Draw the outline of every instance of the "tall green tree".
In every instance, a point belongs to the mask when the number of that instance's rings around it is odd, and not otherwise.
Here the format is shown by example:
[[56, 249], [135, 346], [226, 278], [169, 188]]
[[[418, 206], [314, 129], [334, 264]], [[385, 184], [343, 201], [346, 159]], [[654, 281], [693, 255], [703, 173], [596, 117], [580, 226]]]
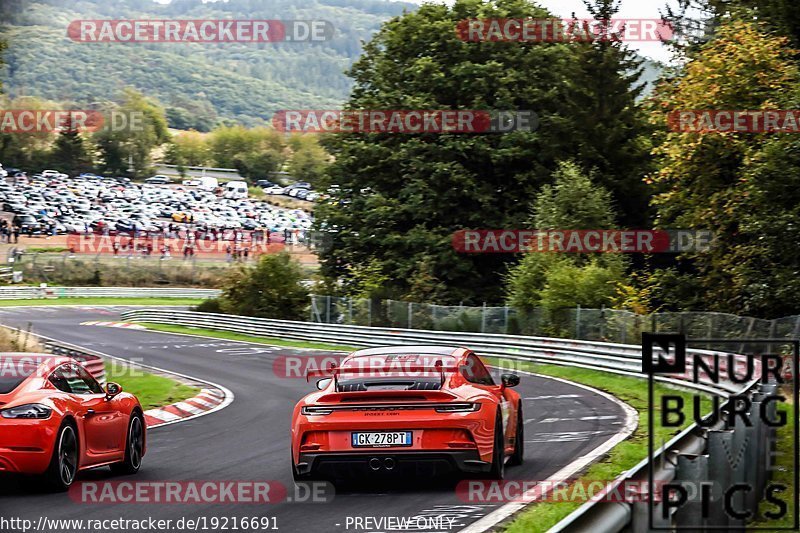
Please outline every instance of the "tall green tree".
[[281, 169], [286, 159], [286, 143], [282, 134], [271, 128], [265, 127], [246, 128], [239, 125], [220, 127], [212, 131], [207, 139], [212, 157], [218, 166], [225, 168], [236, 168], [242, 176], [251, 179], [266, 178], [269, 173]]
[[222, 295], [219, 300], [220, 308], [225, 313], [241, 315], [292, 320], [302, 320], [306, 318], [306, 308], [309, 303], [309, 292], [302, 283], [305, 277], [301, 266], [286, 253], [263, 255], [255, 266], [241, 268], [233, 272], [223, 284]]
[[[0, 162], [9, 167], [13, 166], [29, 171], [40, 171], [49, 159], [51, 150], [56, 134], [52, 131], [37, 131], [20, 131], [0, 133]], [[34, 97], [19, 97], [12, 100], [5, 95], [0, 95], [0, 109], [49, 110], [65, 108], [61, 104]]]
[[637, 103], [645, 86], [638, 81], [642, 73], [643, 60], [603, 22], [617, 17], [620, 0], [583, 0], [593, 18], [600, 22], [603, 33], [601, 37], [587, 42], [575, 42], [570, 49], [574, 54], [575, 71], [565, 82], [570, 86], [567, 96], [569, 105], [564, 118], [574, 122], [578, 131], [574, 152], [569, 156], [588, 172], [592, 171], [595, 182], [609, 191], [617, 206], [618, 222], [625, 227], [646, 227], [650, 221], [648, 204], [651, 192], [643, 178], [652, 169], [650, 131], [646, 115]]
[[58, 135], [53, 145], [52, 151], [49, 158], [49, 166], [56, 168], [70, 175], [75, 175], [93, 170], [94, 164], [91, 149], [88, 144], [83, 135], [71, 122], [68, 122], [63, 130]]
[[536, 110], [541, 125], [535, 132], [520, 131], [504, 134], [340, 134], [325, 143], [334, 160], [329, 172], [330, 183], [339, 185], [339, 192], [317, 209], [319, 228], [332, 235], [332, 244], [321, 253], [322, 271], [327, 278], [343, 280], [346, 286], [358, 270], [377, 263], [396, 297], [409, 293], [411, 280], [420, 277], [420, 263], [424, 260], [425, 275], [447, 288], [439, 293], [440, 301], [473, 303], [502, 300], [503, 292], [500, 276], [513, 257], [497, 255], [459, 255], [451, 245], [452, 232], [465, 228], [518, 228], [526, 221], [529, 202], [542, 185], [547, 183], [559, 157], [571, 151], [577, 134], [575, 124], [558, 115], [565, 110], [566, 81], [573, 75], [574, 57], [567, 43], [465, 42], [454, 32], [458, 21], [470, 18], [548, 18], [550, 13], [526, 0], [500, 0], [492, 3], [469, 0], [457, 0], [452, 7], [441, 4], [423, 4], [420, 9], [389, 21], [365, 48], [365, 52], [349, 73], [355, 86], [346, 107], [353, 109], [479, 109]]
[[[543, 252], [532, 252], [525, 255], [518, 265], [511, 269], [506, 279], [506, 287], [509, 304], [521, 310], [530, 310], [537, 307], [556, 309], [578, 306], [597, 307], [610, 304], [615, 293], [617, 284], [624, 281], [627, 262], [620, 254], [608, 253], [590, 254]], [[554, 184], [543, 187], [533, 203], [529, 226], [536, 230], [567, 229], [576, 230], [606, 228], [612, 230], [616, 225], [611, 194], [603, 187], [595, 183], [592, 176], [587, 175], [572, 161], [560, 165], [554, 176]]]
[[189, 166], [203, 166], [208, 165], [211, 161], [211, 152], [205, 136], [195, 131], [187, 131], [172, 136], [171, 141], [165, 154], [165, 161], [170, 164]]
[[716, 244], [710, 251], [684, 254], [667, 275], [658, 276], [656, 296], [662, 303], [676, 303], [675, 294], [694, 292], [703, 296], [694, 302], [706, 309], [743, 314], [774, 315], [796, 308], [795, 299], [787, 291], [792, 285], [779, 286], [777, 279], [790, 280], [798, 264], [782, 239], [794, 225], [790, 222], [796, 213], [797, 165], [791, 158], [796, 149], [793, 141], [778, 133], [700, 133], [669, 131], [665, 125], [666, 113], [683, 110], [722, 109], [747, 110], [796, 108], [800, 74], [787, 40], [765, 31], [765, 26], [746, 20], [732, 19], [721, 24], [714, 40], [701, 47], [679, 76], [660, 86], [653, 104], [653, 121], [668, 131], [655, 151], [660, 169], [650, 177], [659, 192], [653, 199], [660, 227], [711, 230], [717, 235]]
[[93, 135], [93, 140], [97, 147], [104, 172], [112, 174], [125, 174], [130, 169], [134, 176], [144, 176], [150, 171], [152, 164], [152, 151], [157, 147], [169, 141], [169, 134], [164, 109], [156, 102], [147, 98], [141, 93], [132, 88], [125, 88], [122, 94], [122, 103], [105, 110], [107, 118], [102, 129]]
[[797, 9], [797, 3], [793, 0], [678, 0], [665, 6], [666, 18], [674, 23], [677, 30], [687, 36], [678, 48], [688, 50], [690, 54], [696, 52], [699, 46], [713, 38], [718, 26], [731, 17], [746, 19], [763, 24], [764, 29], [788, 38], [793, 47], [800, 47], [800, 16]]
[[289, 146], [291, 149], [291, 155], [287, 163], [287, 169], [290, 175], [294, 178], [301, 181], [306, 181], [314, 185], [320, 183], [324, 177], [325, 173], [330, 162], [330, 158], [326, 151], [319, 143], [317, 136], [313, 135], [294, 135], [289, 140]]

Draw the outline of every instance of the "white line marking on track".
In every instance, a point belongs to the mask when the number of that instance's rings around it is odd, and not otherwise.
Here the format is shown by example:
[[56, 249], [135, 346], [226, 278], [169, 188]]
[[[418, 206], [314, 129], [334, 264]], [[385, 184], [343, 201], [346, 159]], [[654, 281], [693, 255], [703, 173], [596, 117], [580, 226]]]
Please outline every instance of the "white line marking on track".
[[[523, 371], [517, 372], [557, 381], [578, 387], [604, 397], [620, 406], [625, 413], [626, 423], [619, 431], [593, 450], [585, 454], [549, 477], [550, 480], [567, 480], [573, 477], [587, 466], [600, 458], [619, 443], [628, 438], [638, 426], [638, 412], [625, 402], [609, 394], [582, 384], [559, 378]], [[460, 530], [459, 533], [483, 533], [491, 529], [511, 516], [526, 507], [529, 503], [511, 502], [500, 507], [479, 520]], [[523, 500], [532, 501], [534, 493], [543, 491], [535, 487], [523, 495]], [[541, 494], [540, 498], [547, 495]]]
[[[539, 424], [553, 423], [569, 421], [580, 421], [603, 420], [615, 420], [619, 418], [618, 416], [614, 415], [605, 415], [603, 416], [594, 416], [576, 417], [554, 418], [548, 418], [538, 421]], [[536, 421], [536, 419], [529, 419], [525, 421], [526, 424], [533, 421]]]
[[535, 436], [534, 438], [525, 440], [526, 443], [561, 442], [570, 442], [591, 440], [594, 437], [600, 435], [611, 434], [615, 433], [607, 430], [600, 430], [596, 431], [584, 431], [564, 432], [542, 433]]

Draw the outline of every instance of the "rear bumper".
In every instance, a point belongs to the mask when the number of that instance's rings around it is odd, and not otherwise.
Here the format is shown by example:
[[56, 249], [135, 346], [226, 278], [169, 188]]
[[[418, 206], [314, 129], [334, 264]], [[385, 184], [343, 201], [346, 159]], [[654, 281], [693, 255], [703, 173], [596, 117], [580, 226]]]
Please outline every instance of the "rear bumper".
[[58, 427], [51, 427], [50, 420], [38, 421], [10, 421], [4, 420], [0, 425], [0, 473], [10, 473], [38, 475], [46, 471], [50, 463]]
[[300, 462], [295, 466], [300, 476], [308, 475], [326, 477], [348, 477], [368, 475], [395, 475], [432, 476], [467, 473], [484, 473], [490, 470], [492, 464], [481, 460], [477, 450], [413, 451], [383, 451], [376, 449], [368, 452], [350, 453], [304, 453], [300, 455]]

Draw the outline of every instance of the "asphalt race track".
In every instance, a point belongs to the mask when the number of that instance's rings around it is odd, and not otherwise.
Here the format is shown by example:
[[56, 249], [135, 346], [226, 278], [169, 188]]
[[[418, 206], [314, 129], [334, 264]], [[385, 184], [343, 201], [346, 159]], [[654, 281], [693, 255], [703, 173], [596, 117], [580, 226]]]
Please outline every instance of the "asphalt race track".
[[[83, 474], [79, 479], [122, 479], [129, 481], [271, 480], [279, 482], [294, 491], [289, 465], [290, 415], [295, 402], [315, 386], [302, 380], [275, 376], [271, 364], [278, 355], [315, 353], [246, 343], [116, 328], [79, 325], [88, 320], [117, 320], [120, 307], [49, 308], [1, 308], [0, 323], [27, 329], [30, 324], [34, 332], [83, 347], [218, 383], [235, 393], [235, 401], [222, 411], [193, 420], [150, 431], [148, 449], [140, 474], [129, 478], [113, 478], [107, 468]], [[63, 494], [41, 494], [13, 481], [0, 483], [0, 516], [25, 518], [36, 521], [43, 515], [51, 519], [124, 518], [140, 520], [150, 517], [168, 519], [207, 517], [275, 517], [279, 531], [306, 532], [354, 531], [352, 523], [348, 530], [348, 517], [388, 517], [445, 516], [455, 518], [451, 532], [459, 530], [496, 509], [498, 505], [469, 504], [457, 498], [453, 484], [440, 486], [425, 480], [411, 480], [403, 486], [390, 484], [362, 491], [353, 488], [337, 494], [331, 503], [284, 502], [272, 505], [235, 504], [227, 505], [80, 504]], [[626, 415], [618, 404], [583, 388], [548, 379], [523, 375], [518, 391], [525, 399], [524, 410], [526, 421], [526, 454], [524, 466], [506, 468], [506, 479], [543, 480], [600, 445], [622, 429]]]

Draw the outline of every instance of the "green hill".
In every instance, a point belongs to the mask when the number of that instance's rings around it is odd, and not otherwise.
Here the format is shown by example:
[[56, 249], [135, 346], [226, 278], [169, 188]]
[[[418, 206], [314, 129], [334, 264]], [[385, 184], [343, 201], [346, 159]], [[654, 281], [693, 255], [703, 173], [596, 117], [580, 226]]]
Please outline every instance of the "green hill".
[[[361, 53], [361, 42], [369, 39], [383, 21], [418, 7], [414, 4], [381, 0], [233, 0], [204, 3], [200, 0], [174, 0], [167, 5], [145, 0], [0, 0], [0, 33], [10, 46], [3, 56], [7, 64], [1, 71], [4, 90], [13, 97], [27, 95], [67, 102], [77, 106], [117, 99], [123, 87], [132, 86], [147, 95], [158, 99], [166, 108], [171, 127], [207, 131], [222, 119], [250, 126], [267, 121], [275, 111], [282, 109], [304, 109], [337, 108], [346, 100], [352, 83], [343, 73]], [[140, 44], [136, 43], [78, 43], [67, 38], [67, 28], [72, 21], [82, 19], [250, 19], [325, 20], [332, 23], [336, 33], [331, 40], [320, 43], [284, 43], [268, 44], [220, 43], [209, 44], [183, 43]], [[650, 84], [661, 70], [649, 61], [642, 79]]]
[[[360, 53], [362, 40], [368, 40], [383, 21], [417, 7], [413, 4], [380, 0], [238, 0], [204, 3], [199, 0], [175, 0], [168, 5], [145, 0], [1, 0], [0, 5], [0, 30], [9, 47], [5, 54], [4, 90], [12, 96], [29, 95], [81, 104], [115, 99], [123, 87], [132, 86], [157, 99], [169, 110], [172, 126], [208, 129], [218, 118], [231, 119], [249, 125], [268, 119], [275, 110], [298, 108], [322, 108], [341, 105], [349, 93], [350, 82], [343, 73]], [[336, 33], [331, 40], [320, 43], [216, 43], [212, 44], [178, 43], [143, 44], [135, 43], [80, 43], [71, 41], [65, 34], [69, 23], [81, 19], [248, 19], [325, 20], [332, 23]], [[175, 123], [181, 121], [200, 121], [196, 124]]]

